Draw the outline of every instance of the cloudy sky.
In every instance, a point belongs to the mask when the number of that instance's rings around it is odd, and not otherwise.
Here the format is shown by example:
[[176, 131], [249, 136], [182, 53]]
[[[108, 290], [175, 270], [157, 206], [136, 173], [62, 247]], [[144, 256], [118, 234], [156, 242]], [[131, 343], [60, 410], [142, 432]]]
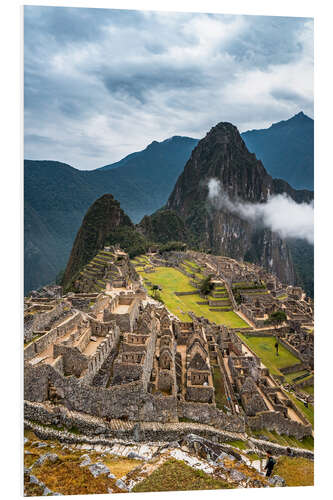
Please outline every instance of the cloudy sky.
[[154, 140], [160, 141], [177, 134], [198, 138], [203, 137], [212, 126], [221, 121], [230, 121], [242, 131], [255, 128], [265, 128], [278, 121], [289, 118], [302, 110], [313, 118], [313, 20], [300, 18], [165, 13], [95, 9], [25, 6], [24, 13], [25, 158], [59, 160], [80, 169], [93, 169], [118, 160], [130, 153], [143, 149]]

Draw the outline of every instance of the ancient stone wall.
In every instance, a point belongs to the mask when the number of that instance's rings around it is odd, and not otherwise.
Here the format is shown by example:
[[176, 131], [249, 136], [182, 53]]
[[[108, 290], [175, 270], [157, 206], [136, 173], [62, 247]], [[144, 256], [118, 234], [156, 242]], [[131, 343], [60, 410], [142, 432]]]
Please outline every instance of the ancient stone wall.
[[213, 426], [225, 430], [235, 432], [245, 432], [245, 424], [244, 419], [235, 415], [229, 415], [211, 405], [204, 403], [178, 402], [177, 409], [179, 418], [185, 418], [200, 423], [205, 424], [208, 422]]
[[187, 385], [186, 392], [186, 400], [188, 401], [205, 402], [210, 403], [213, 401], [214, 397], [214, 391], [213, 387], [207, 386], [207, 387], [202, 385], [200, 386], [193, 386]]
[[40, 313], [37, 313], [33, 315], [27, 315], [24, 319], [24, 334], [25, 340], [31, 340], [34, 331], [42, 331], [46, 329], [50, 324], [61, 316], [69, 306], [65, 301], [61, 300], [51, 310]]
[[247, 417], [246, 421], [250, 428], [254, 430], [259, 430], [263, 428], [271, 431], [275, 431], [281, 434], [285, 434], [289, 436], [293, 436], [299, 439], [303, 439], [303, 437], [312, 435], [312, 429], [311, 425], [305, 425], [285, 417], [279, 412], [267, 411], [269, 412], [263, 412], [253, 417]]
[[302, 361], [303, 361], [303, 357], [297, 349], [296, 349], [292, 346], [286, 341], [282, 338], [280, 338], [279, 342], [290, 352], [295, 356]]
[[88, 361], [87, 357], [83, 355], [77, 347], [68, 346], [61, 344], [54, 344], [53, 349], [53, 357], [56, 358], [59, 356], [63, 356], [63, 367], [65, 375], [72, 374], [79, 378], [82, 372], [86, 369], [88, 365]]

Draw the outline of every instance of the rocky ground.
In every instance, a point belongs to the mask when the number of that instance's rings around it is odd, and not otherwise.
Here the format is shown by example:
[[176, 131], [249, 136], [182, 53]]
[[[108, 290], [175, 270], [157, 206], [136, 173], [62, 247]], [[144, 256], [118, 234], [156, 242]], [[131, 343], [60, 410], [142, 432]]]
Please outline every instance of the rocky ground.
[[[222, 451], [221, 446], [194, 435], [187, 436], [184, 440], [167, 444], [158, 443], [154, 445], [150, 444], [116, 443], [112, 446], [106, 446], [90, 444], [63, 444], [58, 441], [42, 440], [31, 431], [25, 431], [24, 458], [24, 496], [36, 496], [105, 493], [114, 493], [208, 489], [256, 488], [308, 484], [313, 484], [313, 461], [307, 459], [283, 457], [277, 458], [276, 474], [268, 481], [261, 472], [265, 454], [246, 453], [242, 450], [233, 450], [229, 453]], [[301, 479], [303, 469], [305, 479]]]

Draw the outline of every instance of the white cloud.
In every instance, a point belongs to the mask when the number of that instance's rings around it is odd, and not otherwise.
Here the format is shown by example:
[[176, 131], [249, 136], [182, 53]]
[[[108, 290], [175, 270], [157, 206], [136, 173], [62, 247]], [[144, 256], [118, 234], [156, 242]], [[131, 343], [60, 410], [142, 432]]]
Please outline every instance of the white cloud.
[[208, 182], [208, 199], [217, 209], [230, 211], [245, 220], [262, 225], [277, 233], [283, 238], [300, 238], [305, 240], [312, 244], [314, 243], [314, 208], [313, 203], [297, 203], [285, 194], [281, 194], [269, 196], [266, 203], [250, 203], [237, 200], [231, 200], [223, 190], [220, 181], [217, 179], [211, 178]]

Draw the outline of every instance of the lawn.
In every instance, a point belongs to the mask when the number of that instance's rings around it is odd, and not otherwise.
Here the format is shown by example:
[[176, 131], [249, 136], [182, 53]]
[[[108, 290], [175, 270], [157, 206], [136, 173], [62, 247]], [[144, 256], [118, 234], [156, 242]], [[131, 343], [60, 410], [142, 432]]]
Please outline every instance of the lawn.
[[227, 403], [224, 387], [222, 374], [218, 365], [212, 365], [213, 385], [214, 383], [215, 393], [215, 397], [216, 407], [220, 409], [225, 410], [224, 405], [228, 404]]
[[301, 362], [281, 344], [279, 346], [279, 355], [276, 357], [276, 351], [274, 346], [276, 341], [275, 337], [251, 337], [239, 333], [240, 338], [261, 358], [262, 362], [269, 370], [272, 375], [283, 375], [280, 371], [280, 369]]
[[216, 479], [200, 470], [196, 470], [187, 465], [183, 462], [175, 459], [171, 459], [163, 463], [159, 468], [155, 470], [145, 479], [133, 487], [132, 492], [147, 492], [170, 491], [204, 490], [221, 489], [228, 489], [232, 488], [228, 483], [220, 479]]
[[186, 312], [191, 311], [199, 316], [203, 316], [213, 322], [234, 328], [241, 328], [249, 326], [233, 311], [210, 311], [208, 305], [200, 305], [196, 303], [201, 300], [199, 295], [176, 296], [174, 292], [197, 291], [189, 282], [189, 278], [176, 269], [168, 267], [158, 267], [154, 273], [147, 273], [138, 271], [142, 277], [150, 282], [154, 285], [158, 285], [162, 288], [161, 297], [164, 303], [172, 313], [176, 315], [181, 321], [191, 321], [191, 317]]

